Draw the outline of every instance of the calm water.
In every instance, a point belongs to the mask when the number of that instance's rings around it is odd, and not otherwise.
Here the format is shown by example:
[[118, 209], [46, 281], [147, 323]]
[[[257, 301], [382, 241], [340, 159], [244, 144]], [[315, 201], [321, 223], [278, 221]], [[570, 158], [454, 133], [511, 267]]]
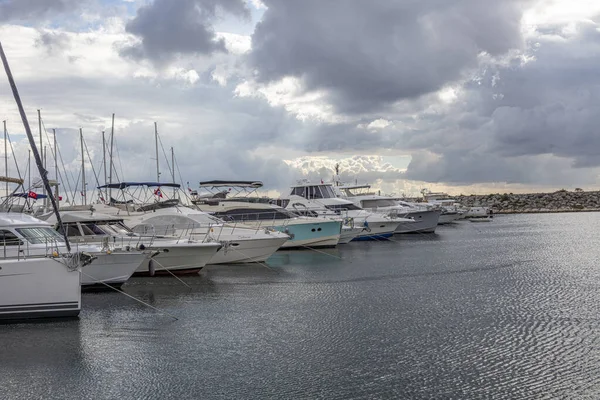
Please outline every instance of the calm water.
[[191, 289], [171, 278], [134, 279], [124, 291], [180, 318], [176, 322], [117, 293], [84, 294], [82, 315], [78, 321], [0, 326], [0, 399], [75, 399], [158, 398], [162, 399], [321, 398], [600, 398], [600, 213], [498, 216], [492, 224], [463, 222], [438, 229], [438, 234], [395, 237], [396, 242], [354, 243], [323, 253], [301, 251], [277, 253], [265, 266], [211, 267], [197, 277], [184, 279]]

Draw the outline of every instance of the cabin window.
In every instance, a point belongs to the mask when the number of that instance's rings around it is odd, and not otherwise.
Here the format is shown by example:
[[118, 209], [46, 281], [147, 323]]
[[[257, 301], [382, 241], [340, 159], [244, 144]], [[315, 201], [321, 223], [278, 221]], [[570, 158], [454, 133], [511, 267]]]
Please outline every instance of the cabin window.
[[327, 205], [326, 208], [332, 210], [339, 211], [356, 210], [360, 210], [362, 209], [352, 204], [338, 204], [336, 205]]
[[307, 198], [306, 197], [306, 187], [294, 187], [291, 194], [299, 196]]
[[57, 242], [63, 242], [64, 238], [57, 232], [49, 227], [33, 227], [29, 228], [17, 228], [16, 231], [26, 239], [29, 243], [36, 244], [51, 244]]
[[7, 246], [23, 245], [23, 243], [19, 238], [19, 237], [12, 232], [7, 230], [0, 230], [0, 244]]
[[107, 233], [105, 232], [99, 227], [95, 224], [91, 223], [88, 223], [80, 225], [85, 236], [91, 236], [106, 235]]
[[113, 230], [119, 234], [124, 235], [126, 235], [132, 232], [128, 227], [124, 226], [121, 222], [117, 222], [110, 225], [110, 226]]
[[[82, 235], [76, 223], [72, 223], [68, 224], [63, 224], [66, 226], [67, 236], [70, 237], [77, 237]], [[57, 231], [62, 235], [63, 231], [62, 227], [58, 227]]]
[[286, 210], [245, 209], [241, 209], [237, 210], [232, 210], [225, 212], [217, 214], [225, 220], [225, 221], [230, 220], [241, 222], [246, 221], [269, 220], [275, 220], [288, 219], [293, 216]]

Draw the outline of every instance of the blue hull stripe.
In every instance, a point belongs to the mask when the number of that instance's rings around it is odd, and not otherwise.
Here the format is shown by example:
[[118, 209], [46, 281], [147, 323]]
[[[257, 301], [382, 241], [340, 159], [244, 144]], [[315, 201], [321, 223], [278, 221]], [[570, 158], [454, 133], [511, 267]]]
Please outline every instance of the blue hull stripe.
[[380, 234], [367, 236], [357, 237], [351, 240], [354, 241], [361, 241], [376, 240], [385, 239], [389, 238], [393, 236], [393, 233], [387, 233], [383, 234]]

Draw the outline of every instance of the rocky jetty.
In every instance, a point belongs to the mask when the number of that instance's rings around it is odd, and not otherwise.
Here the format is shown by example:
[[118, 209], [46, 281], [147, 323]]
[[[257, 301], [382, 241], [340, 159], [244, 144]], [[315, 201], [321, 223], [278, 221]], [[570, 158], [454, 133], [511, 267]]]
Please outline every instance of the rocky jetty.
[[495, 213], [536, 213], [559, 212], [590, 211], [600, 211], [600, 191], [584, 191], [580, 189], [573, 191], [568, 191], [564, 189], [551, 193], [512, 194], [514, 193], [479, 195], [462, 195], [454, 197], [457, 201], [465, 206], [484, 206], [492, 208]]

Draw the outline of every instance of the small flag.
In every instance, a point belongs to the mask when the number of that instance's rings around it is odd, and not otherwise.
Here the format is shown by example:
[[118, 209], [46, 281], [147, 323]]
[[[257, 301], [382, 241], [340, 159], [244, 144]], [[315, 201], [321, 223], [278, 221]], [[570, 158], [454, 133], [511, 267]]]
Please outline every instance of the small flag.
[[101, 202], [102, 201], [104, 204], [105, 200], [104, 198], [100, 196], [99, 198]]
[[28, 197], [33, 199], [37, 199], [37, 193], [33, 192], [34, 191], [29, 191], [28, 193]]
[[163, 196], [161, 191], [160, 188], [156, 188], [158, 189], [155, 189], [154, 194], [160, 198], [164, 197]]
[[192, 189], [188, 187], [189, 188], [187, 188], [190, 193], [192, 192]]
[[321, 184], [324, 184], [324, 182], [322, 178], [321, 180]]
[[85, 197], [86, 195], [82, 190], [80, 193], [82, 197]]
[[61, 201], [62, 201], [63, 197], [62, 199], [62, 196], [58, 196], [58, 200]]

